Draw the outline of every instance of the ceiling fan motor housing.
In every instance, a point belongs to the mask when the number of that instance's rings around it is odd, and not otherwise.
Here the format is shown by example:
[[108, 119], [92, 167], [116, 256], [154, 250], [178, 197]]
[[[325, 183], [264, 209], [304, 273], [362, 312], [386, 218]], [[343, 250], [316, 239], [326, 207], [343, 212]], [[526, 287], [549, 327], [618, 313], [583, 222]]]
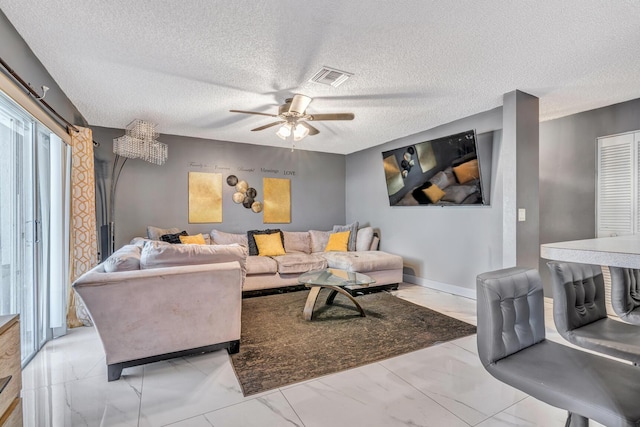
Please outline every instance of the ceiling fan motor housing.
[[295, 94], [292, 100], [289, 108], [289, 112], [296, 114], [301, 116], [304, 115], [307, 108], [312, 100], [309, 96], [299, 94]]

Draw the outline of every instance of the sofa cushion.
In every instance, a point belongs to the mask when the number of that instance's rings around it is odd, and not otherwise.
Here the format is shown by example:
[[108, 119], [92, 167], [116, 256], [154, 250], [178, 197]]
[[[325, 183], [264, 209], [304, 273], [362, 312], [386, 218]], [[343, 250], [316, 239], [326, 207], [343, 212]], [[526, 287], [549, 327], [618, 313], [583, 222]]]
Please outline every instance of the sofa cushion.
[[136, 245], [126, 245], [116, 251], [110, 256], [105, 261], [103, 265], [104, 271], [108, 273], [124, 271], [140, 270], [141, 251], [141, 247]]
[[261, 234], [279, 234], [283, 247], [284, 245], [284, 239], [282, 233], [280, 229], [267, 229], [265, 230], [249, 230], [247, 233], [248, 247], [250, 256], [256, 255], [260, 254], [258, 250], [257, 245], [253, 236]]
[[150, 242], [143, 247], [140, 262], [141, 269], [145, 269], [191, 265], [216, 263], [238, 261], [241, 266], [243, 277], [243, 281], [246, 274], [246, 267], [247, 249], [239, 245], [169, 245], [156, 242]]
[[293, 253], [274, 257], [273, 258], [277, 263], [278, 272], [281, 274], [299, 274], [314, 270], [319, 270], [327, 267], [327, 261], [322, 256], [314, 254]]
[[276, 274], [278, 271], [278, 266], [275, 260], [269, 257], [253, 256], [247, 256], [247, 275], [266, 274]]
[[475, 185], [470, 185], [453, 185], [449, 187], [445, 190], [445, 195], [441, 200], [455, 203], [460, 204], [470, 195], [478, 191], [478, 187]]
[[350, 234], [348, 244], [348, 251], [356, 251], [356, 246], [357, 232], [359, 224], [358, 221], [350, 224], [342, 226], [338, 225], [334, 225], [333, 232], [350, 231]]
[[363, 252], [329, 252], [321, 254], [327, 261], [329, 267], [350, 271], [361, 272], [365, 273], [371, 271], [390, 270], [403, 268], [403, 259], [399, 256], [380, 251], [367, 251]]
[[253, 237], [255, 241], [258, 251], [258, 256], [275, 256], [284, 255], [285, 253], [284, 247], [282, 242], [282, 238], [280, 233], [272, 233], [270, 234], [255, 234]]
[[149, 242], [154, 241], [148, 238], [142, 237], [134, 237], [129, 243], [130, 245], [134, 245], [139, 247], [141, 250], [147, 242]]
[[374, 235], [374, 231], [372, 227], [364, 227], [357, 230], [356, 247], [356, 251], [365, 251], [370, 250]]
[[224, 245], [237, 244], [248, 248], [247, 235], [245, 234], [240, 234], [223, 232], [218, 230], [213, 229], [210, 234], [212, 240], [211, 244], [218, 245]]
[[284, 241], [284, 248], [287, 253], [296, 252], [300, 252], [308, 254], [311, 253], [311, 238], [309, 232], [293, 232], [283, 231]]
[[160, 236], [167, 234], [172, 234], [179, 233], [181, 230], [178, 228], [161, 228], [153, 226], [148, 226], [147, 229], [147, 237], [152, 240], [160, 240]]
[[337, 232], [331, 233], [328, 241], [324, 251], [326, 252], [335, 251], [340, 251], [344, 252], [348, 251], [348, 245], [351, 231], [347, 230], [348, 231]]
[[329, 231], [324, 231], [310, 230], [309, 232], [311, 243], [311, 247], [312, 253], [323, 252], [329, 239], [331, 232]]

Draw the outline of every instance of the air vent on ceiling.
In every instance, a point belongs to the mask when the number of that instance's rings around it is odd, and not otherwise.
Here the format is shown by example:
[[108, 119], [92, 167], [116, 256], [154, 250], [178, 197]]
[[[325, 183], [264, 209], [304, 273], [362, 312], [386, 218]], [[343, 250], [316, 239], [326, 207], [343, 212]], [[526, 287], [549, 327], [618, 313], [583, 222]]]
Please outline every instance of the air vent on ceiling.
[[314, 75], [309, 81], [332, 86], [337, 87], [354, 74], [327, 67], [324, 67]]

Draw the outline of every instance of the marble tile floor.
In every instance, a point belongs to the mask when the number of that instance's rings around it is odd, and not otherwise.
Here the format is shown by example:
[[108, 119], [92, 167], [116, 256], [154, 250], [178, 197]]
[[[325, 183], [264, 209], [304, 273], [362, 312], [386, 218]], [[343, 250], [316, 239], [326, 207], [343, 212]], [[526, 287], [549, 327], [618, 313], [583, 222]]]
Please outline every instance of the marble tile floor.
[[[342, 426], [462, 426], [562, 426], [566, 417], [565, 412], [536, 400], [492, 378], [482, 367], [478, 358], [474, 335], [361, 367], [248, 397], [243, 396], [226, 351], [166, 361], [125, 369], [121, 380], [107, 383], [104, 354], [94, 328], [78, 328], [46, 345], [23, 371], [23, 406], [25, 427], [60, 426], [171, 426], [179, 427], [244, 426], [268, 427], [273, 426], [337, 427]], [[475, 301], [415, 285], [402, 284], [395, 295], [475, 325]], [[550, 304], [546, 304], [548, 338], [562, 340], [553, 329]]]

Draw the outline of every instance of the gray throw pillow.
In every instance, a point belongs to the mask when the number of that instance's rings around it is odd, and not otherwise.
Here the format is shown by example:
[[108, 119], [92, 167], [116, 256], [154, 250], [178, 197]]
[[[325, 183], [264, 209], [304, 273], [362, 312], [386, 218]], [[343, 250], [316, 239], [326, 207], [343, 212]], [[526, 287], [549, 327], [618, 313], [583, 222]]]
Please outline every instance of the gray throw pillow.
[[350, 231], [349, 239], [348, 244], [348, 251], [355, 251], [356, 247], [357, 233], [359, 224], [356, 220], [354, 223], [342, 226], [334, 225], [333, 230], [334, 234], [336, 232]]

